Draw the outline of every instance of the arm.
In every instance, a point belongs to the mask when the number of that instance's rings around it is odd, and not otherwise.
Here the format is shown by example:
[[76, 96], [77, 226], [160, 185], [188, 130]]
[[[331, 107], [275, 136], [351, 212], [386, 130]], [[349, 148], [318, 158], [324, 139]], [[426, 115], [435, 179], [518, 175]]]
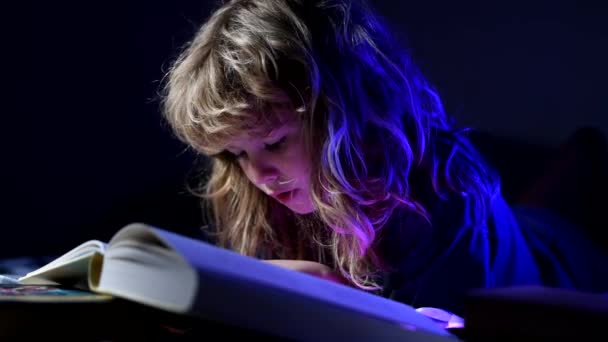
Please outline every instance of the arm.
[[296, 271], [302, 272], [308, 274], [331, 281], [342, 284], [349, 284], [343, 277], [333, 270], [327, 266], [316, 262], [303, 260], [295, 260], [273, 259], [270, 260], [264, 260], [264, 261], [277, 266], [282, 267]]
[[449, 245], [435, 244], [425, 244], [426, 250], [421, 250], [410, 256], [409, 260], [404, 260], [395, 271], [386, 273], [384, 295], [389, 298], [416, 307], [432, 307], [447, 310], [462, 316], [463, 310], [464, 297], [470, 289], [487, 287], [491, 283], [489, 269], [489, 255], [488, 242], [484, 232], [469, 227], [464, 229]]
[[383, 296], [416, 307], [434, 307], [450, 311], [460, 315], [463, 310], [464, 296], [469, 289], [489, 286], [491, 282], [490, 263], [490, 246], [487, 227], [474, 227], [461, 218], [466, 210], [461, 206], [443, 202], [433, 209], [432, 226], [420, 216], [408, 213], [398, 213], [383, 230], [383, 239], [379, 246], [382, 257], [390, 269], [383, 273]]

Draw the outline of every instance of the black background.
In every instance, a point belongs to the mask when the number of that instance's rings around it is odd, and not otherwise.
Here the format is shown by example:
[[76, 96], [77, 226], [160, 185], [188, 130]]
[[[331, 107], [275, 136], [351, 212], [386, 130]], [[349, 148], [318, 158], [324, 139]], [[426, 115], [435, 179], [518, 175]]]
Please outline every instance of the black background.
[[[133, 221], [143, 221], [195, 236], [200, 219], [195, 199], [184, 194], [185, 177], [195, 159], [162, 125], [156, 93], [164, 72], [180, 48], [191, 36], [217, 2], [203, 1], [168, 1], [128, 2], [88, 1], [69, 4], [51, 2], [29, 3], [17, 11], [6, 11], [10, 18], [3, 65], [9, 78], [8, 106], [4, 106], [2, 166], [4, 199], [0, 243], [0, 258], [59, 253], [89, 238], [106, 239], [121, 226]], [[447, 109], [465, 124], [497, 136], [544, 145], [558, 145], [578, 127], [592, 125], [608, 132], [608, 97], [606, 91], [608, 48], [607, 15], [600, 1], [586, 3], [570, 0], [542, 1], [461, 1], [435, 0], [398, 2], [385, 0], [373, 2], [411, 49], [421, 68], [440, 91]]]

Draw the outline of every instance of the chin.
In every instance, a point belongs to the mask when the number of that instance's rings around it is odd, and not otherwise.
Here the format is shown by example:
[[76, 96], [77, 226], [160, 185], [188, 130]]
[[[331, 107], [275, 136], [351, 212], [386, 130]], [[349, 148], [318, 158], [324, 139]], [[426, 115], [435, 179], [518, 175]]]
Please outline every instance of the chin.
[[296, 203], [286, 206], [292, 211], [297, 214], [303, 215], [312, 213], [314, 210], [312, 203]]
[[297, 214], [303, 215], [312, 213], [314, 210], [313, 208], [309, 207], [303, 208], [299, 208], [289, 207], [290, 210]]
[[295, 195], [289, 200], [282, 204], [293, 212], [297, 214], [302, 215], [309, 214], [315, 211], [312, 201], [305, 196], [301, 190], [297, 190]]

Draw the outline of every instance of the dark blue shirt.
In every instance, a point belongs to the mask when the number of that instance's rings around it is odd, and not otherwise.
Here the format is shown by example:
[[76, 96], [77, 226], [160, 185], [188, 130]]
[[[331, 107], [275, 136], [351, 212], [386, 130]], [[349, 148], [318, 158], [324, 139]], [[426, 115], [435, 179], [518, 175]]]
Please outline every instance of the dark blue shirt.
[[499, 193], [492, 201], [487, 221], [484, 225], [475, 225], [466, 217], [470, 204], [466, 198], [455, 196], [448, 200], [435, 199], [427, 209], [431, 215], [432, 225], [420, 216], [403, 210], [394, 215], [380, 234], [379, 251], [390, 269], [383, 273], [383, 296], [417, 307], [429, 306], [443, 309], [462, 315], [465, 295], [470, 289], [522, 285], [539, 285], [573, 289], [592, 292], [608, 292], [608, 257], [582, 235], [577, 228], [546, 210], [518, 207], [511, 208]]

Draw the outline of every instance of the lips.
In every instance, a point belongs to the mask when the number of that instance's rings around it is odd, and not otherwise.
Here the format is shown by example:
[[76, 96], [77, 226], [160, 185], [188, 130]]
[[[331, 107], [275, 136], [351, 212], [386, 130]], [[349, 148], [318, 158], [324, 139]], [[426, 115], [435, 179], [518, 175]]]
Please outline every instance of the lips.
[[295, 190], [291, 190], [287, 191], [284, 191], [279, 193], [274, 196], [275, 198], [282, 202], [286, 202], [290, 200], [293, 196]]

